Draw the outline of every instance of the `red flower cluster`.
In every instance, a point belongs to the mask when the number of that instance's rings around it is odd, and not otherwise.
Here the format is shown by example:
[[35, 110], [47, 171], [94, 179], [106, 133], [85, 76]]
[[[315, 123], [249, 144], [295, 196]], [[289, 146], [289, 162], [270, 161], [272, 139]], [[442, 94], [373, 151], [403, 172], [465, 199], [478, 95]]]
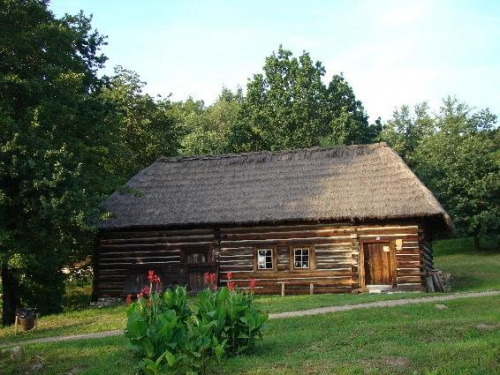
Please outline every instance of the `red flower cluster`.
[[249, 288], [252, 293], [254, 292], [256, 283], [255, 279], [250, 279], [249, 282]]
[[154, 273], [154, 270], [150, 270], [149, 269], [147, 278], [150, 283], [152, 283], [159, 284], [161, 281], [160, 277]]
[[128, 294], [126, 300], [127, 306], [129, 306], [131, 304], [132, 300], [132, 298], [130, 294]]
[[234, 291], [234, 287], [235, 287], [234, 281], [229, 281], [228, 283], [228, 287], [229, 291], [232, 291], [230, 292]]
[[233, 275], [234, 274], [230, 271], [226, 273], [226, 276], [228, 280], [231, 280]]
[[217, 276], [215, 273], [205, 272], [204, 276], [204, 280], [205, 284], [209, 286], [213, 291], [217, 290]]

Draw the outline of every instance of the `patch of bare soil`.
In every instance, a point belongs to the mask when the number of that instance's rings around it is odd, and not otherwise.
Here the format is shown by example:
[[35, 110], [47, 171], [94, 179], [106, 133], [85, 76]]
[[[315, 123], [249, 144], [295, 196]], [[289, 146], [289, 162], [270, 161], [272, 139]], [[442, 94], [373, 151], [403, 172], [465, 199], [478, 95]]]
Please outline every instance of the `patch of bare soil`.
[[396, 368], [404, 368], [408, 367], [412, 364], [411, 363], [410, 359], [402, 357], [386, 357], [382, 358], [382, 363], [387, 366], [389, 367]]
[[483, 331], [492, 331], [496, 330], [500, 328], [500, 325], [498, 324], [490, 324], [480, 323], [476, 325], [476, 328]]

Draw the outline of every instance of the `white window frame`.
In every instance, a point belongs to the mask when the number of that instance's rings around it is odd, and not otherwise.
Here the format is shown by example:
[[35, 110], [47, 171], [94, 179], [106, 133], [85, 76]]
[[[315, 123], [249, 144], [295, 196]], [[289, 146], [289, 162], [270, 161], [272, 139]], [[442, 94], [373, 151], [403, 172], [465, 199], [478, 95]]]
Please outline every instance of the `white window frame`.
[[[302, 270], [311, 269], [311, 248], [309, 247], [303, 246], [305, 247], [296, 247], [292, 248], [292, 255], [293, 269], [298, 270]], [[304, 258], [304, 254], [302, 252], [307, 249], [307, 267], [303, 267]], [[302, 265], [298, 267], [296, 266], [297, 258], [296, 251], [301, 251], [301, 254], [299, 255], [300, 259], [299, 261]]]
[[[257, 259], [256, 260], [257, 270], [273, 270], [275, 265], [274, 264], [274, 248], [256, 248], [256, 255]], [[265, 267], [261, 267], [260, 264], [259, 259], [261, 255], [258, 253], [261, 251], [270, 251], [271, 267], [267, 267], [267, 262], [268, 264], [267, 257], [270, 255], [264, 255], [265, 259], [264, 261]]]

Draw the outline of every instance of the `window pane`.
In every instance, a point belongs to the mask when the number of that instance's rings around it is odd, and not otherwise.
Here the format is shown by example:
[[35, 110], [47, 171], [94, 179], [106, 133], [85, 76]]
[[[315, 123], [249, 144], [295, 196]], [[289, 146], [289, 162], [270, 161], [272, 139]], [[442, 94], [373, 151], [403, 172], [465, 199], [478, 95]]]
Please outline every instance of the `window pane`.
[[309, 268], [309, 249], [307, 248], [298, 248], [294, 249], [294, 268]]
[[271, 269], [273, 268], [272, 255], [272, 249], [259, 249], [258, 252], [258, 260], [257, 258], [258, 265], [258, 269]]

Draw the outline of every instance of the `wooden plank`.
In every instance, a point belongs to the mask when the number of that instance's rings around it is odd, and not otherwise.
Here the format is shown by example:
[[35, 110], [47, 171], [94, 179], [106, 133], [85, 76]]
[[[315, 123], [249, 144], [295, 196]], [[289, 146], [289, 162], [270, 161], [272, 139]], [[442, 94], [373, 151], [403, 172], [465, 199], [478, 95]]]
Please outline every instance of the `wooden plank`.
[[146, 237], [132, 238], [116, 238], [108, 239], [104, 238], [99, 241], [100, 243], [105, 245], [110, 244], [115, 244], [144, 243], [156, 243], [179, 242], [193, 242], [213, 240], [215, 235], [211, 234], [208, 234], [206, 235], [177, 236]]
[[310, 245], [315, 244], [318, 242], [328, 242], [343, 241], [347, 238], [351, 238], [349, 236], [345, 237], [338, 236], [336, 237], [314, 237], [302, 238], [298, 237], [282, 239], [277, 239], [273, 238], [269, 239], [253, 240], [227, 241], [221, 240], [221, 245], [225, 247], [235, 247], [239, 244], [243, 244], [254, 247], [264, 245], [264, 246], [268, 245], [285, 244], [297, 244]]
[[172, 229], [170, 230], [154, 230], [132, 231], [101, 231], [99, 234], [99, 238], [106, 239], [116, 239], [139, 238], [157, 237], [170, 236], [189, 236], [196, 235], [213, 234], [213, 229], [194, 229], [176, 230]]

